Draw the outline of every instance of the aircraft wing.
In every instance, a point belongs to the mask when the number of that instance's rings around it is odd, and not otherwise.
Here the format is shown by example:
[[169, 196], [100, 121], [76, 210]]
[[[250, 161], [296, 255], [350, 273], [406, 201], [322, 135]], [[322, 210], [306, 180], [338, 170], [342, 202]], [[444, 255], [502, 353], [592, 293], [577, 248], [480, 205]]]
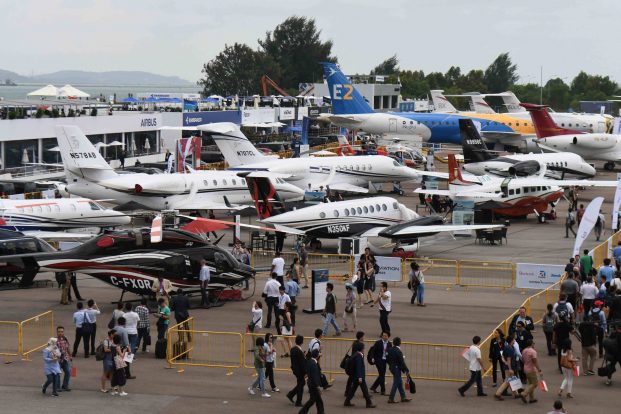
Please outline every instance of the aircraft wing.
[[418, 188], [413, 192], [418, 193], [427, 194], [443, 196], [451, 196], [455, 194], [448, 190], [444, 190], [426, 189]]
[[331, 183], [329, 184], [330, 190], [341, 191], [357, 193], [361, 193], [365, 194], [369, 192], [370, 191], [366, 188], [347, 183]]
[[505, 227], [502, 225], [430, 225], [424, 226], [418, 225], [414, 225], [406, 227], [393, 234], [393, 236], [404, 236], [420, 234], [444, 232], [449, 232], [469, 230], [490, 229], [500, 228]]
[[357, 124], [362, 123], [362, 121], [351, 115], [350, 116], [344, 115], [328, 115], [324, 117], [322, 117], [333, 123], [337, 124], [340, 122], [352, 123], [356, 123]]
[[507, 143], [515, 145], [519, 145], [526, 137], [517, 132], [512, 132], [490, 131], [481, 131], [480, 134], [487, 142]]
[[529, 178], [524, 181], [525, 185], [532, 186], [553, 186], [568, 187], [572, 186], [589, 187], [617, 187], [617, 181], [609, 180], [557, 180], [541, 178], [535, 178], [531, 179]]
[[449, 174], [448, 173], [438, 172], [427, 171], [415, 169], [415, 173], [425, 176], [434, 177], [448, 180], [449, 176]]
[[94, 234], [84, 233], [71, 233], [65, 232], [43, 231], [21, 231], [25, 235], [31, 236], [47, 241], [83, 241], [88, 240], [95, 236]]
[[538, 147], [545, 151], [543, 152], [554, 153], [558, 153], [563, 152], [559, 150], [537, 142]]
[[[462, 198], [485, 199], [498, 199], [502, 197], [502, 194], [476, 191], [470, 191], [452, 192], [449, 190], [441, 190], [425, 189], [419, 188], [413, 191], [416, 193], [431, 194], [431, 195], [448, 196], [452, 198]], [[553, 182], [556, 180], [547, 180]]]
[[244, 205], [236, 205], [232, 204], [208, 202], [202, 201], [190, 201], [186, 203], [182, 203], [173, 206], [174, 209], [179, 210], [236, 210], [236, 211], [245, 209], [251, 207]]

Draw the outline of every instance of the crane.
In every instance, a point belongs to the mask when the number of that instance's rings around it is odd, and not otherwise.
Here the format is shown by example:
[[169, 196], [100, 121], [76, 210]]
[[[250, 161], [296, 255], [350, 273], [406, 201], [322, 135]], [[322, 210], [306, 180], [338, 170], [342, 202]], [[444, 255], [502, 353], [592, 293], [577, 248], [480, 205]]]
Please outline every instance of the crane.
[[284, 96], [289, 96], [289, 94], [284, 90], [278, 86], [278, 84], [266, 75], [262, 75], [261, 80], [263, 91], [263, 96], [268, 96], [267, 93], [267, 88], [268, 84], [272, 86], [279, 93]]

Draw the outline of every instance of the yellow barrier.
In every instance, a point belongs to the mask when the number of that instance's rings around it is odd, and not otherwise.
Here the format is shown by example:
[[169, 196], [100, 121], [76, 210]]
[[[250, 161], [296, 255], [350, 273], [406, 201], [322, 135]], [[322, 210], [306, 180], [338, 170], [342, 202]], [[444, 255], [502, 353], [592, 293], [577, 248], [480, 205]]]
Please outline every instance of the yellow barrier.
[[41, 349], [47, 345], [49, 338], [55, 336], [54, 316], [52, 311], [48, 311], [21, 322], [20, 324], [22, 337], [21, 344], [23, 358], [27, 360], [31, 353]]
[[[461, 354], [466, 345], [455, 345], [407, 342], [403, 341], [401, 346], [406, 362], [414, 378], [430, 380], [453, 381], [464, 381], [469, 375], [467, 363]], [[354, 339], [336, 338], [323, 338], [321, 342], [322, 346], [322, 355], [320, 361], [322, 372], [327, 375], [345, 375], [344, 370], [339, 366], [346, 353], [351, 353], [351, 346]], [[275, 371], [290, 371], [290, 360], [278, 358], [289, 350], [285, 337], [277, 337], [274, 343], [277, 353]], [[254, 368], [253, 353], [248, 351], [253, 349], [256, 338], [264, 335], [259, 333], [254, 334], [248, 333], [244, 336], [245, 348], [243, 367], [248, 368]], [[368, 364], [365, 357], [366, 372], [368, 376], [377, 376], [377, 370]], [[366, 354], [375, 341], [366, 339], [364, 353]], [[305, 352], [312, 337], [305, 337], [303, 348]], [[291, 345], [294, 345], [294, 337], [289, 337]]]
[[7, 321], [0, 321], [0, 355], [9, 356], [17, 356], [21, 354], [21, 326], [19, 322]]
[[402, 281], [409, 282], [409, 273], [411, 269], [411, 264], [414, 260], [419, 264], [420, 268], [423, 269], [429, 268], [423, 272], [425, 280], [425, 284], [432, 285], [441, 285], [450, 286], [458, 284], [458, 261], [455, 260], [439, 259], [415, 258], [417, 259], [407, 259], [403, 261], [402, 272]]
[[458, 284], [462, 286], [496, 287], [505, 288], [510, 288], [515, 286], [515, 264], [508, 262], [472, 261], [462, 261], [458, 261]]
[[[167, 342], [167, 361], [170, 367], [172, 366], [172, 362], [182, 358], [187, 358], [187, 355], [191, 352], [193, 344], [193, 336], [185, 331], [193, 331], [195, 327], [194, 323], [195, 321], [193, 317], [191, 317], [186, 320], [174, 325], [168, 327], [166, 336]], [[185, 343], [185, 347], [175, 346], [176, 342], [181, 342]]]

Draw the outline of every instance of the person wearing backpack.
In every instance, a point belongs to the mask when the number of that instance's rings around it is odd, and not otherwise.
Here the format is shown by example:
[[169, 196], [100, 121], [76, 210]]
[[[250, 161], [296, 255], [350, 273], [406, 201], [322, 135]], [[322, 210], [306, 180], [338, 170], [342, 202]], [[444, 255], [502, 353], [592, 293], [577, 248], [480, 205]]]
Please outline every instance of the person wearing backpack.
[[598, 344], [599, 358], [603, 358], [603, 342], [607, 328], [607, 322], [605, 312], [601, 311], [605, 303], [600, 300], [596, 300], [593, 306], [589, 312], [588, 312], [587, 316], [594, 324], [596, 328], [596, 335]]
[[591, 319], [591, 316], [587, 315], [578, 328], [580, 334], [582, 349], [582, 361], [583, 375], [588, 376], [595, 374], [594, 368], [594, 364], [597, 357], [597, 350], [596, 345], [597, 341], [597, 337], [595, 321]]
[[542, 318], [542, 325], [543, 331], [545, 335], [548, 352], [548, 356], [556, 356], [556, 351], [554, 347], [553, 338], [554, 327], [558, 320], [558, 316], [553, 310], [553, 304], [547, 304], [547, 310], [544, 314]]
[[563, 294], [560, 294], [558, 302], [553, 305], [553, 310], [560, 318], [562, 312], [566, 315], [569, 321], [574, 321], [574, 308], [571, 303], [567, 302], [567, 295]]
[[116, 370], [114, 362], [114, 357], [117, 352], [114, 343], [114, 337], [116, 333], [115, 329], [108, 330], [108, 337], [101, 342], [96, 351], [96, 360], [103, 360], [103, 373], [101, 379], [101, 392], [106, 393], [109, 391], [106, 387], [106, 381], [112, 381], [112, 376]]
[[397, 403], [395, 399], [397, 391], [399, 392], [401, 398], [401, 402], [408, 402], [412, 399], [406, 397], [405, 390], [403, 384], [402, 374], [405, 373], [409, 379], [410, 374], [409, 369], [405, 362], [403, 354], [400, 348], [401, 342], [401, 338], [397, 337], [393, 339], [393, 345], [388, 352], [388, 362], [390, 371], [393, 376], [393, 384], [389, 396], [388, 403]]
[[349, 390], [349, 392], [345, 399], [344, 406], [355, 406], [351, 401], [358, 387], [360, 387], [366, 402], [366, 408], [373, 408], [377, 407], [374, 405], [368, 390], [366, 382], [365, 366], [364, 361], [364, 343], [356, 341], [352, 346], [352, 355], [348, 362], [348, 368], [346, 371], [351, 379], [351, 383], [353, 384]]

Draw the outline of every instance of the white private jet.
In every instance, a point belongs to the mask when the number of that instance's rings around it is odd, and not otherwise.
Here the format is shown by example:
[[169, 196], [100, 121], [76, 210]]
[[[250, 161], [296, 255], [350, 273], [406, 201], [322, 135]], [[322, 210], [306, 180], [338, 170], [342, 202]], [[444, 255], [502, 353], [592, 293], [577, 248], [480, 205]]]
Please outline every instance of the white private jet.
[[[252, 202], [245, 180], [228, 171], [195, 171], [184, 174], [158, 174], [152, 175], [141, 173], [119, 174], [114, 171], [77, 126], [56, 126], [56, 132], [67, 179], [66, 192], [96, 199], [109, 199], [119, 205], [135, 203], [143, 208], [158, 210], [196, 210], [203, 216], [206, 210], [224, 210], [239, 209], [244, 204], [248, 204]], [[279, 178], [275, 178], [275, 185], [285, 199], [299, 199], [303, 197], [303, 191]]]
[[595, 176], [596, 172], [595, 168], [578, 155], [570, 152], [547, 153], [511, 154], [501, 156], [495, 155], [487, 149], [474, 124], [471, 120], [464, 119], [459, 121], [462, 135], [462, 146], [464, 161], [463, 169], [468, 172], [477, 175], [491, 174], [501, 176], [527, 176], [536, 174], [541, 170], [541, 165], [545, 165], [546, 169], [545, 176], [554, 179], [577, 178], [591, 178]]
[[571, 152], [579, 155], [586, 159], [606, 161], [605, 168], [608, 170], [613, 170], [616, 163], [621, 163], [621, 135], [617, 135], [604, 133], [586, 133], [576, 130], [564, 128], [556, 123], [547, 110], [547, 106], [524, 103], [520, 104], [529, 112], [531, 116], [536, 129], [539, 145], [542, 149], [553, 152]]
[[432, 175], [443, 178], [448, 176], [444, 173], [438, 173], [419, 171], [402, 165], [389, 157], [377, 155], [371, 155], [340, 157], [308, 157], [284, 159], [268, 158], [255, 148], [235, 123], [214, 123], [196, 126], [198, 130], [210, 134], [230, 166], [229, 170], [240, 171], [263, 171], [289, 175], [286, 181], [304, 190], [317, 190], [323, 187], [328, 187], [332, 190], [359, 193], [367, 193], [369, 185], [390, 182], [403, 182], [417, 179], [424, 175]]
[[381, 196], [369, 197], [337, 202], [322, 203], [286, 212], [283, 204], [279, 205], [278, 195], [267, 177], [252, 177], [251, 172], [247, 177], [247, 182], [255, 200], [255, 204], [261, 223], [279, 231], [306, 236], [312, 244], [320, 248], [319, 238], [333, 239], [354, 236], [366, 238], [372, 251], [377, 254], [389, 254], [395, 249], [416, 250], [418, 238], [434, 235], [443, 232], [497, 228], [503, 227], [499, 225], [445, 225], [442, 216], [430, 216], [422, 217], [393, 198]]

